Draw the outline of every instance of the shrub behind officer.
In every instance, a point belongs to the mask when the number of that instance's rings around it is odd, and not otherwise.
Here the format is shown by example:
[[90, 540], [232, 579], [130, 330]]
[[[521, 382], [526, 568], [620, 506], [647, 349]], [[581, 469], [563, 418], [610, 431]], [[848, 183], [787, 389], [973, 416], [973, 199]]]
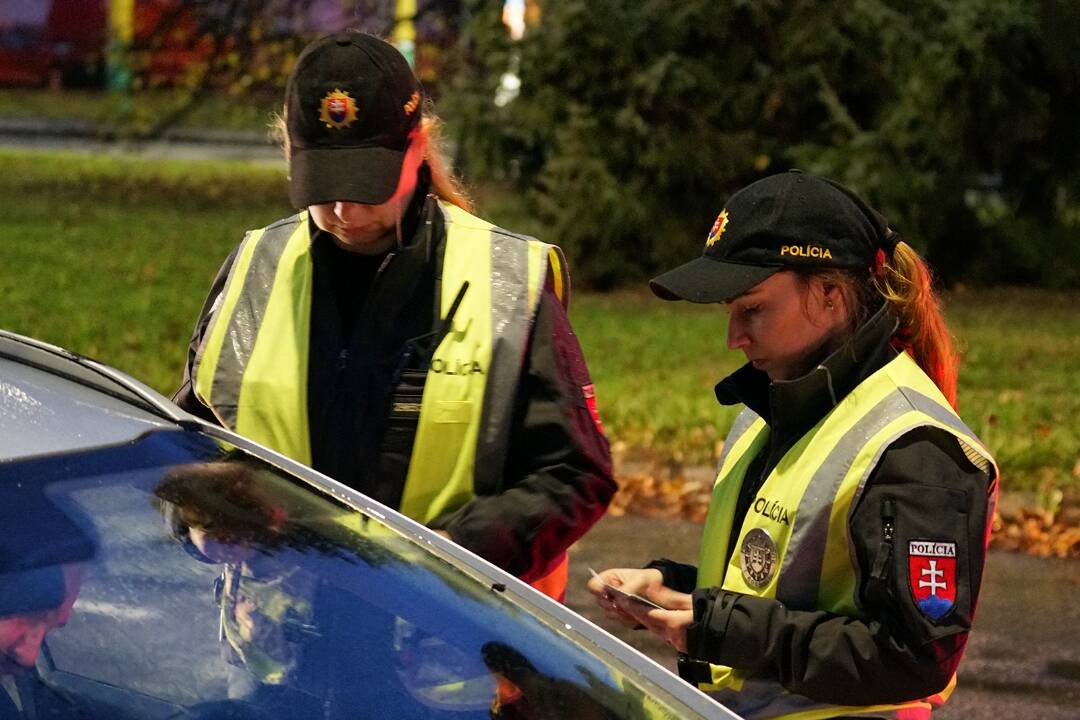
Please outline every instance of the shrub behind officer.
[[997, 470], [987, 450], [955, 413], [956, 362], [925, 263], [878, 215], [846, 187], [793, 171], [765, 178], [734, 194], [710, 231], [703, 256], [654, 279], [651, 287], [660, 298], [729, 305], [728, 346], [743, 351], [750, 362], [718, 384], [715, 396], [724, 405], [745, 404], [724, 443], [697, 567], [656, 561], [646, 569], [605, 570], [603, 581], [649, 597], [667, 610], [651, 610], [606, 596], [601, 580], [589, 584], [599, 603], [613, 618], [643, 624], [683, 652], [679, 673], [746, 718], [924, 718], [950, 694], [974, 613], [997, 488]]
[[390, 45], [370, 35], [348, 32], [316, 40], [301, 54], [288, 81], [284, 113], [292, 204], [302, 212], [250, 233], [226, 261], [213, 284], [192, 338], [184, 384], [175, 399], [182, 407], [255, 439], [449, 535], [453, 540], [556, 597], [562, 597], [566, 573], [565, 550], [601, 516], [614, 491], [608, 446], [597, 421], [591, 381], [565, 312], [570, 280], [559, 248], [503, 230], [475, 216], [441, 159], [423, 92], [403, 57]]

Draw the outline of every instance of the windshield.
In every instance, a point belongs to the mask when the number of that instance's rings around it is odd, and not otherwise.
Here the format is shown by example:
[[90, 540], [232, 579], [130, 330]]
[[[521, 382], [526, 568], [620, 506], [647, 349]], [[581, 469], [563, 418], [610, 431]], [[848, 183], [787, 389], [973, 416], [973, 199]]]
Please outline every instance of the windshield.
[[[43, 617], [37, 651], [6, 649], [0, 676], [20, 665], [38, 682], [37, 700], [71, 717], [294, 717], [298, 718], [497, 717], [651, 718], [679, 717], [674, 700], [658, 687], [571, 643], [559, 627], [541, 620], [394, 529], [250, 455], [192, 432], [155, 432], [124, 446], [0, 465], [0, 512], [5, 538], [0, 546], [0, 645], [5, 621]], [[45, 569], [52, 573], [47, 593], [25, 574]]]

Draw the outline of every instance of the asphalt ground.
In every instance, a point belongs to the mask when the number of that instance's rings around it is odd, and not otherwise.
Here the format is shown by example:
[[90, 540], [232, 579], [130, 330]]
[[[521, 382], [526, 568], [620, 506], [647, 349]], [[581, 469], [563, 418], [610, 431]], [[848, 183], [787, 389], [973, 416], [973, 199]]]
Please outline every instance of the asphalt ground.
[[[947, 704], [933, 716], [938, 720], [1025, 720], [1075, 720], [1080, 717], [1080, 574], [1080, 561], [1044, 559], [1013, 553], [993, 551], [989, 554], [976, 621], [958, 675], [958, 687]], [[611, 626], [584, 589], [589, 567], [599, 570], [612, 567], [640, 566], [657, 556], [695, 563], [702, 526], [691, 522], [665, 521], [635, 516], [605, 517], [570, 550], [570, 579], [566, 605], [666, 667], [675, 670], [675, 653], [649, 633]]]

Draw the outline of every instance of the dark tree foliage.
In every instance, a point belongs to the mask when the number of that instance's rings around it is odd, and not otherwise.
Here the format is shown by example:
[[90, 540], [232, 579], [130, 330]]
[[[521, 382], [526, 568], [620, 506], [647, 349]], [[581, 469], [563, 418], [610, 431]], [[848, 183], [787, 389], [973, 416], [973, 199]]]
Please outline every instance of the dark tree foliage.
[[[1078, 137], [1080, 7], [1068, 0], [724, 0], [565, 0], [544, 2], [541, 22], [513, 45], [497, 20], [502, 2], [470, 0], [465, 71], [443, 108], [459, 123], [461, 155], [473, 177], [509, 178], [530, 192], [550, 240], [561, 243], [571, 254], [578, 277], [599, 288], [635, 279], [694, 256], [728, 194], [763, 175], [798, 167], [846, 182], [880, 207], [912, 244], [927, 253], [945, 282], [1004, 282], [1080, 286], [1080, 185]], [[517, 63], [521, 82], [520, 95], [500, 108], [493, 101], [501, 74]]]

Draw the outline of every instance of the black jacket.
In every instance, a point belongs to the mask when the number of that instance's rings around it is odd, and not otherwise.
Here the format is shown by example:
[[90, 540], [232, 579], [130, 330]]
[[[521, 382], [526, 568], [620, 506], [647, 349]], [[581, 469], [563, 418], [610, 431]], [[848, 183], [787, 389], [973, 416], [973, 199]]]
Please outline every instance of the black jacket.
[[[849, 521], [851, 543], [858, 569], [857, 597], [863, 615], [851, 618], [811, 609], [789, 609], [779, 601], [709, 588], [694, 591], [694, 620], [687, 637], [690, 658], [733, 667], [779, 681], [788, 690], [821, 702], [846, 705], [894, 703], [932, 695], [944, 688], [959, 663], [973, 616], [981, 580], [989, 521], [988, 468], [977, 467], [964, 453], [953, 435], [939, 429], [924, 427], [901, 436], [883, 452]], [[820, 363], [828, 370], [818, 369], [794, 381], [770, 383], [766, 375], [747, 364], [717, 385], [716, 394], [722, 404], [744, 403], [770, 424], [770, 444], [748, 467], [728, 548], [733, 550], [746, 512], [765, 478], [791, 446], [861, 382], [897, 355], [889, 341], [896, 322], [890, 310], [883, 306], [848, 343]], [[907, 562], [908, 540], [946, 537], [956, 542], [956, 603], [952, 610], [934, 622], [916, 607], [909, 585]], [[688, 593], [696, 585], [696, 568], [667, 561], [650, 563], [664, 572], [665, 584]], [[886, 515], [894, 530], [890, 543], [885, 536]], [[685, 663], [688, 675], [694, 675], [693, 663]]]
[[[405, 353], [410, 340], [423, 347], [435, 324], [445, 233], [439, 208], [422, 184], [403, 220], [403, 237], [412, 238], [404, 247], [378, 258], [343, 251], [329, 235], [312, 226], [313, 289], [308, 388], [310, 435], [314, 468], [394, 508], [400, 504], [419, 413], [391, 413], [393, 400], [419, 400], [426, 368], [417, 366], [416, 354]], [[475, 488], [476, 498], [430, 525], [447, 531], [460, 544], [506, 570], [527, 580], [544, 575], [550, 563], [600, 518], [615, 491], [608, 442], [591, 415], [584, 388], [592, 386], [584, 359], [561, 302], [545, 287], [531, 334], [525, 366], [518, 382], [507, 457], [500, 484]], [[184, 383], [173, 399], [187, 411], [215, 422], [212, 413], [197, 400], [192, 388], [193, 359], [209, 323], [209, 311], [220, 294], [235, 254], [234, 250], [213, 283], [190, 343]]]

